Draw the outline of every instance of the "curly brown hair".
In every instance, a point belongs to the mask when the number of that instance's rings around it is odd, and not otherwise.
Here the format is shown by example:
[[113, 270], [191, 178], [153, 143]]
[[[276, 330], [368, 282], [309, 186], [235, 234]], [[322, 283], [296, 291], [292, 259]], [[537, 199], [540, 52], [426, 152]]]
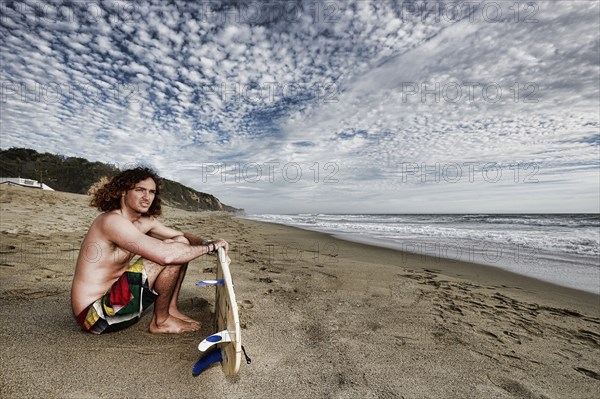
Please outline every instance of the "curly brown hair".
[[94, 193], [90, 205], [104, 212], [120, 209], [121, 205], [121, 194], [134, 188], [137, 183], [148, 178], [152, 178], [156, 185], [156, 190], [154, 199], [147, 213], [143, 214], [147, 216], [159, 216], [162, 212], [161, 207], [160, 190], [161, 180], [155, 171], [147, 167], [136, 167], [136, 168], [125, 170], [116, 175], [106, 184]]

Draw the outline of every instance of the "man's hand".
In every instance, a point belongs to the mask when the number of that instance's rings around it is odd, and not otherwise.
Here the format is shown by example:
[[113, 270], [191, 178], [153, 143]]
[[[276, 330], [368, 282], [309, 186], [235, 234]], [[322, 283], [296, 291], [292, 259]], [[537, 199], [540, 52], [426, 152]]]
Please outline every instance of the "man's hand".
[[229, 248], [229, 244], [224, 240], [222, 239], [219, 239], [212, 241], [212, 244], [215, 245], [215, 250], [216, 250], [221, 247], [223, 247], [225, 250], [227, 252]]
[[219, 247], [220, 248], [221, 247], [225, 249], [225, 251], [228, 251], [229, 247], [229, 245], [225, 240], [221, 239], [216, 239], [218, 240], [202, 240], [201, 245], [207, 246], [208, 250], [207, 254], [211, 255], [216, 253]]

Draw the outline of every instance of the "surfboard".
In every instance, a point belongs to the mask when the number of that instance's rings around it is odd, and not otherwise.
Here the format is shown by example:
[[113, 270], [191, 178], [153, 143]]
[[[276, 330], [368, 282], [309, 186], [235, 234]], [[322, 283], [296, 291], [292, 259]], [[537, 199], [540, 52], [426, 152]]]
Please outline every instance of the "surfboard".
[[220, 361], [224, 373], [229, 376], [238, 374], [241, 362], [242, 345], [241, 340], [239, 316], [230, 270], [231, 261], [223, 248], [219, 248], [217, 253], [216, 266], [216, 279], [201, 281], [195, 284], [199, 286], [216, 286], [215, 312], [216, 326], [218, 332], [206, 338], [198, 345], [198, 349], [206, 354], [194, 365], [193, 375], [199, 374], [212, 363]]

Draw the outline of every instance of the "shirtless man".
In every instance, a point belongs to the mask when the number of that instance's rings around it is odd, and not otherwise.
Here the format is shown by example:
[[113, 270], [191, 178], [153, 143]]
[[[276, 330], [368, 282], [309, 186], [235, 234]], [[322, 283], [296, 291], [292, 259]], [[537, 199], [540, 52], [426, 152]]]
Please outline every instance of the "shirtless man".
[[[177, 305], [178, 296], [187, 268], [188, 262], [208, 253], [213, 253], [220, 247], [228, 250], [228, 244], [223, 240], [208, 241], [165, 226], [154, 217], [161, 214], [160, 179], [151, 169], [138, 167], [121, 172], [94, 194], [91, 205], [104, 212], [95, 219], [83, 241], [77, 262], [72, 284], [71, 299], [73, 313], [84, 330], [97, 334], [121, 330], [137, 322], [141, 316], [142, 311], [154, 302], [154, 313], [149, 328], [150, 333], [178, 333], [196, 331], [200, 328], [200, 324], [179, 311]], [[137, 261], [130, 263], [135, 255], [139, 255]]]

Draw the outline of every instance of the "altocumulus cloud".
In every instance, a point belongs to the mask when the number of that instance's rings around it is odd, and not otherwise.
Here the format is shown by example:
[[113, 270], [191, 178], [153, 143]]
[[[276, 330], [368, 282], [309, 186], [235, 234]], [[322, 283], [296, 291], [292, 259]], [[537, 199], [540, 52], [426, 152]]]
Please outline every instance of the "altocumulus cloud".
[[163, 175], [220, 197], [224, 202], [256, 212], [499, 212], [580, 211], [599, 212], [599, 4], [594, 1], [327, 1], [211, 2], [163, 1], [26, 1], [1, 2], [0, 34], [2, 42], [1, 147], [22, 146], [121, 165], [142, 162], [153, 165]]

